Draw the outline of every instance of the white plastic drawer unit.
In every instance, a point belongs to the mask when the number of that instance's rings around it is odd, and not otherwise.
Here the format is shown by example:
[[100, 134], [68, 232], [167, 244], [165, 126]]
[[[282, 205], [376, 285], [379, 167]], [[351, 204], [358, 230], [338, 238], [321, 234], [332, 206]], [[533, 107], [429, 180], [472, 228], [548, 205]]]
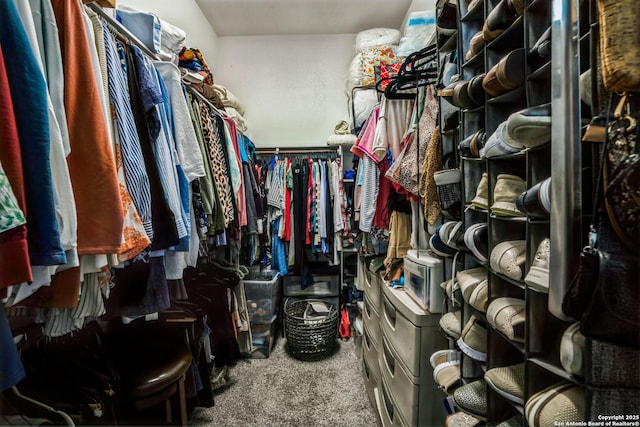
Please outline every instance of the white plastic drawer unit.
[[402, 289], [394, 289], [383, 285], [383, 308], [380, 314], [380, 322], [383, 335], [397, 354], [402, 364], [406, 367], [409, 374], [421, 380], [431, 378], [431, 367], [429, 363], [429, 357], [434, 351], [447, 347], [446, 339], [443, 333], [439, 328], [439, 315], [432, 314], [424, 310]]
[[379, 352], [379, 346], [371, 339], [371, 335], [368, 329], [365, 324], [363, 336], [363, 358], [366, 364], [369, 369], [369, 375], [372, 380], [377, 384], [379, 381], [381, 375], [380, 368], [378, 360], [380, 355]]
[[404, 260], [405, 289], [416, 302], [424, 309], [434, 313], [441, 313], [443, 308], [444, 298], [444, 293], [439, 285], [444, 281], [443, 261], [423, 251], [409, 250], [407, 255]]
[[380, 347], [381, 339], [380, 315], [379, 311], [375, 309], [366, 293], [363, 300], [364, 304], [363, 315], [363, 319], [364, 323], [368, 330], [370, 334], [372, 339], [378, 348]]
[[378, 312], [381, 306], [381, 289], [383, 284], [382, 279], [378, 273], [372, 273], [367, 267], [365, 276], [364, 291], [365, 295], [368, 295], [370, 300]]
[[378, 360], [370, 360], [364, 357], [362, 359], [362, 366], [363, 378], [365, 386], [366, 391], [372, 406], [376, 407], [375, 390], [378, 386], [380, 380], [379, 376], [375, 378], [374, 369], [379, 369], [378, 364]]
[[339, 296], [340, 290], [339, 276], [335, 275], [313, 275], [313, 284], [303, 287], [301, 276], [286, 275], [283, 279], [283, 288], [284, 296], [293, 297], [318, 297]]
[[410, 425], [404, 420], [403, 420], [397, 406], [397, 400], [393, 397], [389, 387], [385, 382], [384, 378], [382, 378], [376, 390], [376, 401], [381, 422], [383, 427], [404, 427]]
[[387, 386], [395, 403], [395, 410], [399, 412], [401, 419], [406, 421], [409, 426], [427, 426], [438, 425], [444, 417], [444, 408], [442, 404], [442, 393], [435, 385], [432, 378], [424, 378], [415, 383], [415, 379], [398, 360], [398, 356], [388, 343], [387, 339], [383, 338], [382, 348], [380, 350], [380, 363], [381, 377]]

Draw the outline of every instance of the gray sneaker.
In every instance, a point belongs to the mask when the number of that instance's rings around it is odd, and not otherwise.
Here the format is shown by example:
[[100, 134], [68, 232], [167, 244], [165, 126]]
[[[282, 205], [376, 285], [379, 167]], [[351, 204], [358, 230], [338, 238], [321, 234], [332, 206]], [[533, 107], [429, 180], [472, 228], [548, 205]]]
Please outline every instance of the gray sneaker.
[[456, 389], [453, 394], [454, 401], [457, 407], [463, 411], [483, 421], [486, 421], [487, 415], [487, 403], [486, 384], [484, 380], [477, 380]]

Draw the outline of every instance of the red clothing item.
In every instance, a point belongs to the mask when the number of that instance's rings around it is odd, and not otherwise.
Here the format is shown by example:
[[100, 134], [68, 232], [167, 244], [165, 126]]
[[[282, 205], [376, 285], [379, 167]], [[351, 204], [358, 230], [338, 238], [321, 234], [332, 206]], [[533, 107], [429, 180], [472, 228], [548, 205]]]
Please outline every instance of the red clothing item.
[[[15, 120], [13, 105], [2, 51], [0, 46], [0, 161], [19, 206], [26, 218], [27, 216], [21, 152], [19, 138]], [[0, 234], [0, 288], [9, 286], [33, 280], [28, 252], [26, 224]]]
[[382, 229], [389, 229], [390, 219], [390, 213], [388, 209], [387, 204], [391, 194], [393, 184], [385, 175], [390, 166], [387, 155], [378, 164], [378, 168], [380, 173], [379, 178], [379, 189], [376, 201], [376, 211], [373, 222], [373, 226]]
[[[225, 118], [224, 120], [230, 134], [235, 154], [238, 161], [238, 166], [240, 170], [240, 176], [241, 184], [235, 196], [236, 198], [236, 204], [238, 212], [239, 225], [242, 227], [247, 225], [247, 217], [246, 198], [244, 186], [244, 175], [242, 171], [241, 157], [238, 142], [238, 136], [236, 124], [233, 119]], [[228, 161], [232, 161], [231, 156]]]
[[94, 254], [116, 254], [121, 246], [124, 218], [116, 171], [114, 155], [109, 137], [95, 77], [90, 58], [88, 41], [80, 3], [76, 1], [60, 0], [51, 0], [58, 27], [64, 70], [64, 100], [71, 148], [71, 152], [67, 159], [77, 209], [78, 225], [78, 251], [79, 255]]

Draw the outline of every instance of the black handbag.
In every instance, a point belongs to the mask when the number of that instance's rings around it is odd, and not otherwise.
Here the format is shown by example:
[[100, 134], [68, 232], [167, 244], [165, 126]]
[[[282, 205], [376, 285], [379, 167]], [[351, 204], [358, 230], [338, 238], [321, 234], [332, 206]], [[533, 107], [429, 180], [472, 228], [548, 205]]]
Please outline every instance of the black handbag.
[[605, 206], [611, 225], [622, 242], [635, 253], [639, 253], [640, 245], [640, 151], [638, 147], [638, 127], [634, 118], [628, 114], [629, 108], [629, 96], [625, 94], [622, 97], [614, 115], [615, 120], [608, 125], [607, 156], [603, 171], [603, 175], [605, 190]]
[[605, 142], [600, 153], [600, 166], [589, 236], [589, 244], [582, 250], [578, 273], [563, 300], [563, 312], [581, 322], [580, 330], [586, 337], [613, 344], [640, 349], [640, 274], [638, 257], [623, 245], [602, 206], [602, 200], [606, 193], [602, 185], [606, 165], [611, 159], [611, 138], [615, 137], [617, 131], [615, 119], [608, 128]]

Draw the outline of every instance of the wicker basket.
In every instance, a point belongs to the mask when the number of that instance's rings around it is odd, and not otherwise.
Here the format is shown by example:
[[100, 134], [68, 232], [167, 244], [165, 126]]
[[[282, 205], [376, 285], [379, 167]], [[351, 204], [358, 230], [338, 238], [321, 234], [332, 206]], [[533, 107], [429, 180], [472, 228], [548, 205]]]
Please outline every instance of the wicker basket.
[[640, 91], [640, 27], [638, 23], [640, 16], [640, 2], [636, 0], [597, 0], [600, 29], [600, 46], [602, 71], [605, 88], [610, 91], [627, 92]]
[[[288, 301], [285, 305], [284, 322], [285, 334], [288, 349], [292, 356], [298, 359], [305, 360], [317, 360], [322, 359], [331, 354], [335, 349], [337, 342], [337, 335], [339, 320], [338, 308], [332, 304], [328, 304], [320, 300], [304, 299], [306, 300]], [[304, 314], [311, 302], [323, 303], [330, 306], [328, 314], [313, 320], [304, 317]]]

